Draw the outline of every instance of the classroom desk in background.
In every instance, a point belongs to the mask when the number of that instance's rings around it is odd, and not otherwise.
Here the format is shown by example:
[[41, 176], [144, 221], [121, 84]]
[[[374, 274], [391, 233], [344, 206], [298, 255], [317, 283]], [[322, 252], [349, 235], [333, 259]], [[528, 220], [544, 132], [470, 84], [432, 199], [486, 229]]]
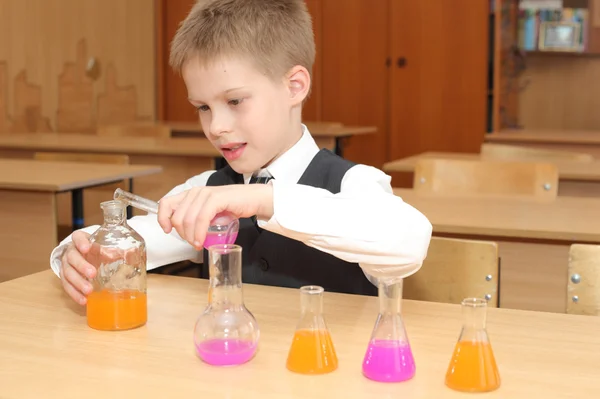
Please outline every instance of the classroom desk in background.
[[[320, 148], [326, 148], [332, 150], [338, 155], [343, 157], [343, 148], [346, 140], [352, 136], [376, 133], [377, 129], [375, 126], [348, 126], [340, 123], [324, 122], [316, 122], [304, 121], [311, 134]], [[176, 122], [162, 122], [171, 128], [171, 137], [204, 137], [202, 129], [198, 123]]]
[[[300, 313], [299, 290], [244, 284], [244, 302], [256, 318], [261, 331], [257, 356], [242, 366], [220, 368], [207, 365], [196, 357], [192, 338], [193, 325], [207, 303], [207, 280], [155, 275], [148, 275], [148, 323], [141, 328], [122, 332], [107, 332], [92, 330], [86, 326], [85, 310], [72, 302], [62, 291], [59, 280], [49, 270], [44, 272], [0, 284], [0, 327], [0, 385], [3, 398], [76, 398], [84, 391], [87, 399], [155, 397], [271, 398], [389, 398], [420, 399], [473, 398], [475, 394], [454, 392], [444, 385], [444, 377], [462, 325], [460, 305], [403, 300], [403, 316], [416, 364], [416, 376], [411, 380], [400, 383], [378, 383], [364, 378], [361, 373], [361, 365], [379, 308], [377, 297], [324, 293], [325, 316], [339, 360], [339, 368], [330, 374], [315, 376], [298, 375], [288, 371], [284, 365]], [[561, 397], [594, 398], [598, 389], [598, 364], [600, 349], [600, 318], [596, 317], [501, 309], [488, 309], [487, 328], [501, 376], [501, 388], [484, 396], [488, 398], [554, 398]]]
[[498, 242], [501, 261], [500, 284], [500, 307], [565, 313], [567, 297], [567, 271], [569, 246], [574, 243], [585, 243], [600, 244], [600, 230], [597, 225], [600, 218], [600, 200], [582, 197], [559, 197], [554, 200], [537, 200], [525, 197], [463, 196], [420, 194], [410, 189], [394, 189], [394, 193], [423, 213], [433, 225], [433, 235], [440, 236], [468, 238]]
[[[559, 176], [558, 196], [575, 196], [600, 197], [600, 161], [581, 162], [560, 160], [550, 162], [558, 167]], [[383, 165], [383, 170], [387, 172], [406, 172], [413, 173], [418, 159], [429, 159], [433, 158], [442, 159], [475, 160], [485, 160], [480, 154], [474, 154], [443, 152], [426, 152], [420, 154], [389, 162]]]
[[484, 141], [492, 143], [517, 145], [535, 148], [542, 148], [554, 150], [560, 150], [587, 153], [597, 158], [600, 158], [600, 130], [563, 130], [541, 129], [510, 129], [484, 135]]
[[[74, 220], [81, 218], [82, 203], [77, 203], [77, 199], [83, 199], [81, 191], [88, 188], [144, 176], [153, 175], [161, 172], [161, 167], [152, 165], [113, 165], [90, 163], [58, 162], [49, 162], [29, 160], [0, 159], [0, 282], [36, 272], [49, 267], [49, 256], [53, 248], [58, 244], [57, 229], [57, 194], [73, 192], [74, 201], [71, 216]], [[103, 200], [111, 200], [111, 196]]]
[[[159, 178], [152, 176], [136, 178], [134, 189], [135, 193], [157, 201], [174, 187], [185, 182], [189, 178], [214, 168], [215, 160], [220, 159], [220, 154], [207, 139], [183, 138], [172, 139], [143, 137], [105, 137], [92, 135], [57, 133], [43, 133], [0, 135], [0, 157], [32, 159], [34, 152], [65, 152], [111, 154], [128, 154], [131, 165], [159, 165], [163, 171]], [[62, 226], [70, 223], [68, 212], [70, 208], [70, 197], [60, 197], [59, 221]], [[98, 207], [88, 206], [85, 210], [86, 223], [96, 224], [102, 221]], [[104, 199], [100, 193], [89, 190], [86, 194], [86, 203], [97, 204]], [[136, 209], [133, 214], [140, 214]]]

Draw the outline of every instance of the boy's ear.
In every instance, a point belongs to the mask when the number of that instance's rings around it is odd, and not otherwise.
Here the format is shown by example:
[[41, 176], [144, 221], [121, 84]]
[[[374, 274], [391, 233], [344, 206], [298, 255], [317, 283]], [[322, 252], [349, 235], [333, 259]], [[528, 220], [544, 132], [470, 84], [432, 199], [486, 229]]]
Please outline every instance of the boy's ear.
[[290, 94], [290, 97], [292, 101], [292, 105], [296, 105], [301, 104], [308, 95], [310, 88], [311, 79], [308, 71], [305, 67], [297, 65], [291, 68], [286, 75], [287, 86]]

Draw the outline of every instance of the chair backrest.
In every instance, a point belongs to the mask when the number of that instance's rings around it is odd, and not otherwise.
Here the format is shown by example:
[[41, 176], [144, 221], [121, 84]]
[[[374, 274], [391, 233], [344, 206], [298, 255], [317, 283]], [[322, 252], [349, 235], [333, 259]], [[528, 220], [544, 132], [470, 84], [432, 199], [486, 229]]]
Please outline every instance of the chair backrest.
[[126, 165], [124, 164], [129, 164], [129, 156], [124, 154], [106, 154], [84, 153], [49, 152], [36, 152], [33, 159], [38, 160], [60, 162], [75, 162], [94, 163], [117, 164]]
[[591, 315], [600, 316], [600, 245], [584, 244], [572, 244], [570, 248], [568, 268], [567, 295], [566, 312], [570, 314]]
[[556, 166], [550, 163], [519, 162], [492, 160], [487, 161], [479, 160], [471, 160], [424, 158], [418, 160], [415, 166], [413, 187], [415, 191], [428, 193], [445, 194], [453, 194], [518, 195], [552, 199], [556, 198], [558, 186], [558, 171]]
[[558, 150], [545, 149], [520, 146], [489, 143], [483, 143], [481, 146], [481, 155], [482, 159], [501, 159], [512, 160], [535, 161], [545, 161], [549, 162], [556, 161], [565, 161], [588, 162], [595, 160], [591, 154]]
[[497, 307], [499, 302], [499, 268], [498, 245], [494, 242], [436, 237], [432, 237], [427, 256], [420, 270], [404, 280], [403, 298], [427, 301], [460, 304], [463, 299], [469, 297], [487, 299], [489, 307]]
[[102, 125], [97, 127], [96, 133], [98, 136], [113, 137], [139, 137], [162, 138], [171, 138], [171, 127], [165, 124], [149, 122], [140, 122], [138, 123], [134, 123], [118, 125]]

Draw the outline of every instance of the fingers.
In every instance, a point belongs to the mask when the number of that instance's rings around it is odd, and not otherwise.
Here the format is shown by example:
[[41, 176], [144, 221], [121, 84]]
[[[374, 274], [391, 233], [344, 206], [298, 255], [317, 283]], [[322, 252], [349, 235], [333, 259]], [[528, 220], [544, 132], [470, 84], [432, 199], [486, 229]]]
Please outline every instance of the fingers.
[[201, 191], [196, 197], [186, 211], [183, 221], [183, 226], [185, 233], [186, 240], [194, 245], [197, 249], [201, 249], [203, 244], [204, 239], [202, 236], [198, 238], [197, 231], [203, 225], [203, 221], [200, 215], [206, 213], [206, 209], [210, 198], [212, 197], [209, 191], [206, 191]]
[[79, 275], [83, 278], [93, 279], [96, 275], [96, 268], [84, 258], [84, 256], [74, 247], [70, 247], [66, 252], [63, 261], [63, 265], [66, 264], [70, 266]]
[[89, 234], [82, 231], [75, 231], [72, 235], [72, 239], [73, 243], [79, 252], [83, 254], [87, 253], [91, 247], [89, 238], [90, 236]]
[[85, 261], [83, 257], [73, 245], [67, 251], [63, 257], [61, 267], [61, 280], [63, 287], [67, 293], [73, 300], [82, 305], [86, 304], [86, 295], [90, 293], [93, 288], [91, 284], [84, 275], [93, 277], [96, 273], [95, 268]]
[[176, 209], [171, 217], [171, 223], [181, 237], [192, 244], [193, 242], [193, 234], [195, 219], [195, 217], [202, 202], [203, 190], [193, 190], [188, 191], [186, 197], [178, 204]]
[[172, 215], [180, 202], [184, 199], [187, 194], [187, 191], [173, 196], [163, 198], [159, 202], [159, 208], [158, 212], [157, 217], [159, 224], [165, 233], [170, 233], [173, 227], [171, 220]]
[[68, 266], [63, 269], [62, 275], [63, 275], [61, 280], [63, 288], [68, 295], [77, 303], [81, 305], [85, 305], [87, 303], [87, 299], [85, 295], [74, 287], [65, 276], [68, 274], [67, 270], [74, 270]]
[[203, 246], [211, 222], [222, 209], [220, 207], [222, 204], [220, 200], [215, 196], [208, 196], [206, 199], [202, 207], [196, 216], [196, 221], [193, 235], [194, 245], [199, 248]]

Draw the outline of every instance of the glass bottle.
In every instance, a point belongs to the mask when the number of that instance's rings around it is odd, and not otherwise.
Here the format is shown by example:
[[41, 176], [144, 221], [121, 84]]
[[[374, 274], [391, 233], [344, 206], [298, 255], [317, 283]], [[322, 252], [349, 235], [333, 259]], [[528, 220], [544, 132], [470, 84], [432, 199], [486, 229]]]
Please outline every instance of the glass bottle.
[[324, 320], [323, 313], [323, 295], [324, 289], [319, 286], [304, 286], [300, 288], [301, 304], [301, 317], [296, 329], [288, 355], [286, 367], [290, 370], [297, 373], [306, 374], [323, 374], [331, 372], [337, 369], [338, 365], [338, 360], [331, 336]]
[[399, 382], [411, 379], [415, 374], [416, 369], [414, 359], [401, 314], [402, 288], [403, 280], [394, 283], [378, 282], [378, 294], [380, 309], [363, 361], [362, 370], [364, 376], [372, 380], [383, 382]]
[[121, 201], [105, 201], [100, 204], [104, 218], [103, 224], [90, 236], [91, 248], [85, 259], [97, 269], [96, 277], [92, 280], [93, 290], [87, 297], [87, 303], [86, 308], [88, 325], [92, 328], [100, 330], [124, 330], [139, 327], [145, 324], [147, 320], [146, 263], [146, 248], [144, 239], [126, 223], [126, 207]]
[[[215, 244], [232, 244], [236, 241], [239, 230], [239, 220], [228, 213], [220, 213], [212, 220], [207, 232], [203, 246], [206, 249]], [[159, 206], [157, 202], [151, 200], [121, 189], [117, 188], [114, 193], [113, 198], [131, 206], [146, 212], [157, 214]]]
[[467, 298], [462, 301], [463, 326], [446, 374], [445, 382], [447, 386], [455, 390], [471, 392], [485, 392], [497, 389], [500, 384], [500, 377], [493, 352], [486, 329], [487, 302], [483, 299], [477, 298]]
[[246, 363], [254, 357], [257, 350], [260, 332], [256, 320], [252, 314], [244, 305], [241, 276], [242, 268], [242, 248], [236, 245], [226, 244], [219, 244], [209, 247], [209, 278], [208, 305], [195, 324], [194, 333], [194, 342], [198, 356], [206, 363], [217, 366], [230, 366]]

